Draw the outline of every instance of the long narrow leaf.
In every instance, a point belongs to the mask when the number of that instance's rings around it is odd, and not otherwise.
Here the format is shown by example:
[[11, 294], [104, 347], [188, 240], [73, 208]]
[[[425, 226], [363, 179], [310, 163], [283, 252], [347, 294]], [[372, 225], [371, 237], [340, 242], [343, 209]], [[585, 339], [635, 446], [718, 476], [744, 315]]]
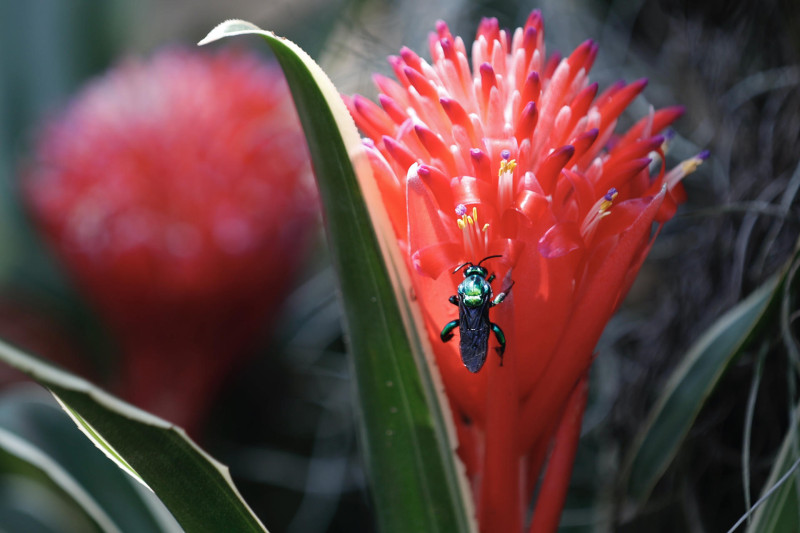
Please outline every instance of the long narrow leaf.
[[726, 369], [742, 351], [753, 332], [762, 323], [781, 279], [777, 277], [769, 281], [719, 319], [696, 343], [688, 352], [683, 362], [672, 374], [626, 459], [627, 492], [635, 501], [644, 502], [676, 454], [699, 412]]
[[[44, 459], [34, 464], [59, 485], [67, 485], [59, 481], [65, 476], [78, 486], [78, 491], [66, 490], [87, 513], [95, 512], [92, 507], [99, 507], [120, 531], [178, 532], [182, 530], [154, 494], [111, 463], [75, 426], [49, 394], [32, 384], [27, 387], [18, 387], [5, 391], [0, 398], [0, 431], [23, 443], [26, 449], [32, 450]], [[86, 504], [75, 496], [80, 492], [90, 496], [90, 501]], [[11, 453], [15, 452], [0, 439], [0, 447]]]
[[[764, 486], [761, 497], [757, 503], [763, 504], [756, 508], [753, 520], [748, 527], [748, 533], [762, 533], [795, 532], [800, 530], [800, 459], [798, 455], [798, 443], [800, 439], [800, 422], [798, 416], [800, 405], [795, 405], [791, 413], [790, 424], [782, 445], [776, 457], [769, 477]], [[800, 287], [800, 254], [797, 254], [789, 269], [783, 286], [780, 316], [781, 335], [784, 341], [790, 366], [797, 370], [798, 349], [797, 342], [792, 332], [792, 328], [799, 299], [797, 295]], [[789, 379], [796, 378], [793, 371]]]
[[6, 465], [4, 470], [11, 470], [9, 463], [13, 461], [16, 465], [13, 469], [19, 471], [21, 476], [24, 471], [28, 471], [27, 477], [32, 481], [36, 477], [45, 477], [64, 494], [74, 501], [75, 505], [71, 512], [76, 513], [85, 513], [86, 517], [92, 521], [97, 531], [102, 531], [108, 533], [123, 533], [102, 508], [95, 499], [58, 464], [50, 457], [37, 447], [4, 428], [0, 428], [0, 461]]
[[0, 359], [29, 375], [52, 392], [96, 445], [131, 474], [151, 488], [188, 533], [215, 531], [260, 532], [267, 531], [239, 495], [226, 468], [205, 453], [187, 437], [183, 430], [117, 399], [84, 380], [47, 364], [0, 341]]
[[776, 458], [769, 476], [765, 483], [762, 497], [757, 501], [753, 519], [747, 530], [748, 533], [792, 533], [800, 530], [800, 485], [798, 485], [798, 458], [795, 451], [798, 427], [789, 428]]
[[[334, 264], [338, 272], [362, 419], [362, 446], [372, 486], [377, 517], [381, 531], [459, 532], [473, 529], [463, 483], [456, 465], [450, 434], [438, 400], [436, 381], [428, 372], [423, 360], [425, 338], [403, 292], [402, 271], [382, 228], [387, 226], [376, 204], [365, 203], [364, 196], [373, 201], [376, 195], [369, 188], [370, 179], [362, 179], [370, 172], [354, 125], [334, 86], [317, 65], [296, 45], [243, 21], [232, 20], [219, 25], [199, 44], [204, 44], [231, 35], [254, 34], [264, 37], [284, 70], [308, 141], [325, 214], [327, 232]], [[378, 218], [376, 234], [370, 217]], [[362, 178], [360, 187], [354, 165]], [[384, 263], [384, 256], [388, 256], [389, 271]]]

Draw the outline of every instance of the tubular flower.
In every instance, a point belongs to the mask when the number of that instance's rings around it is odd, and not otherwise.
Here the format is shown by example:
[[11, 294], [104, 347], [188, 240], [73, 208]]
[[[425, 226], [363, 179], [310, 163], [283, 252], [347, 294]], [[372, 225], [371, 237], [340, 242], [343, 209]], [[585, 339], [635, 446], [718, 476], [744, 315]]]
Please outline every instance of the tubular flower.
[[[585, 401], [585, 378], [601, 331], [631, 285], [654, 239], [653, 226], [668, 220], [685, 197], [680, 180], [706, 157], [703, 153], [666, 173], [663, 162], [667, 138], [660, 133], [683, 113], [679, 106], [650, 112], [626, 132], [614, 132], [619, 115], [645, 87], [646, 80], [615, 84], [601, 92], [587, 77], [598, 50], [592, 41], [583, 42], [569, 57], [546, 56], [541, 15], [534, 10], [523, 27], [511, 33], [500, 29], [496, 19], [483, 19], [471, 50], [471, 66], [464, 42], [439, 21], [429, 39], [431, 64], [406, 47], [389, 60], [397, 79], [376, 75], [380, 106], [358, 95], [344, 98], [358, 126], [367, 137], [364, 142], [381, 195], [411, 275], [455, 423], [461, 457], [471, 484], [482, 531], [521, 531], [535, 488], [539, 487], [531, 531], [552, 531], [557, 526], [569, 477]], [[452, 322], [460, 312], [449, 300], [465, 277], [452, 271], [466, 262], [477, 265], [487, 257], [481, 266], [495, 274], [489, 320], [501, 329], [507, 342], [502, 366], [492, 336], [484, 369], [473, 374], [463, 366], [458, 342], [441, 342], [450, 333], [459, 334]]]
[[213, 55], [176, 49], [161, 52], [148, 61], [129, 60], [88, 86], [61, 115], [47, 125], [38, 141], [35, 160], [26, 171], [24, 186], [31, 213], [57, 254], [111, 328], [122, 351], [121, 394], [133, 402], [194, 430], [216, 389], [250, 345], [290, 287], [289, 280], [302, 259], [318, 215], [307, 148], [281, 69], [244, 52], [228, 51]]

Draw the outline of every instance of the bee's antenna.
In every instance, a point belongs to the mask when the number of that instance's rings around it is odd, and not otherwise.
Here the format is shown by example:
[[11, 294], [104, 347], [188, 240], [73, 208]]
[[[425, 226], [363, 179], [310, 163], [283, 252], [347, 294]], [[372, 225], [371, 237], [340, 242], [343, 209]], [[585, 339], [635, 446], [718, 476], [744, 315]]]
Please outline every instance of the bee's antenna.
[[454, 270], [452, 273], [454, 274], [463, 268], [468, 265], [473, 267], [473, 263], [469, 262], [465, 262]]
[[489, 259], [502, 257], [502, 255], [491, 255], [486, 257], [479, 262], [477, 266], [481, 266], [481, 264], [485, 261]]

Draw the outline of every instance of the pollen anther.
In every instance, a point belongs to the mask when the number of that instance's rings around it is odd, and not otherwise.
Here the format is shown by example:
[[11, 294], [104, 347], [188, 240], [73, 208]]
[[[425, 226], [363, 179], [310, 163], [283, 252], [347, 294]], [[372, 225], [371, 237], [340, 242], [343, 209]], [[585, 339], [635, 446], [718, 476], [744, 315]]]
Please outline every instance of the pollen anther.
[[477, 207], [473, 207], [471, 214], [467, 214], [467, 209], [463, 204], [459, 204], [456, 209], [456, 214], [460, 216], [456, 221], [458, 227], [462, 232], [465, 248], [470, 257], [478, 257], [485, 253], [488, 248], [488, 229], [491, 224], [485, 223], [482, 227], [478, 222], [478, 216]]

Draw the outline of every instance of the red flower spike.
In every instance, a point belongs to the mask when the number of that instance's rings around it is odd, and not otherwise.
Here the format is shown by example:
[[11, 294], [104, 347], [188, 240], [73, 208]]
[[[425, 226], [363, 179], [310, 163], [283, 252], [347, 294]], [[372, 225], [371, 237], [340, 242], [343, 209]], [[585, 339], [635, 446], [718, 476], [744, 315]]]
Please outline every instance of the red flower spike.
[[544, 72], [542, 77], [545, 79], [551, 79], [553, 76], [557, 67], [558, 67], [562, 60], [560, 53], [556, 52], [548, 59], [544, 68]]
[[525, 79], [523, 87], [521, 91], [521, 102], [536, 102], [540, 99], [541, 83], [538, 72], [532, 71]]
[[[61, 115], [47, 125], [37, 143], [35, 160], [25, 172], [24, 191], [33, 216], [47, 240], [116, 337], [121, 353], [118, 393], [139, 406], [152, 411], [195, 433], [220, 385], [247, 352], [266, 319], [275, 313], [301, 260], [317, 216], [307, 149], [287, 86], [278, 67], [264, 63], [256, 56], [232, 51], [213, 54], [167, 49], [147, 61], [129, 60], [87, 86]], [[364, 108], [369, 119], [375, 105], [357, 96], [350, 108]], [[362, 115], [361, 123], [373, 130], [391, 127], [391, 123], [372, 128]]]
[[599, 87], [597, 83], [593, 83], [580, 91], [573, 100], [570, 105], [573, 114], [572, 121], [568, 130], [570, 133], [576, 127], [580, 119], [586, 116], [591, 104], [597, 93]]
[[524, 60], [524, 65], [527, 66], [529, 65], [537, 45], [537, 38], [538, 32], [536, 28], [532, 27], [526, 27], [524, 31], [522, 47], [525, 53]]
[[595, 191], [598, 195], [603, 192], [608, 190], [613, 187], [621, 190], [625, 189], [627, 182], [649, 166], [651, 159], [646, 158], [621, 161], [607, 172], [604, 166], [602, 175], [595, 184]]
[[418, 176], [422, 179], [435, 195], [439, 205], [457, 205], [453, 201], [450, 181], [448, 177], [437, 168], [424, 165], [420, 165], [417, 169]]
[[623, 110], [631, 103], [636, 96], [643, 91], [647, 84], [647, 80], [643, 78], [622, 88], [609, 98], [599, 109], [602, 119], [601, 131], [620, 115]]
[[[541, 13], [533, 11], [524, 28], [506, 33], [493, 18], [482, 21], [471, 51], [471, 66], [462, 39], [452, 36], [444, 23], [438, 23], [430, 41], [431, 65], [405, 51], [391, 63], [400, 76], [397, 84], [378, 77], [380, 89], [402, 109], [414, 108], [413, 117], [398, 125], [397, 112], [387, 110], [393, 129], [373, 141], [390, 153], [402, 153], [392, 165], [398, 182], [406, 185], [405, 205], [399, 210], [394, 186], [381, 194], [393, 219], [398, 245], [406, 261], [456, 425], [459, 457], [465, 462], [482, 532], [555, 531], [561, 511], [585, 401], [585, 377], [600, 332], [630, 286], [651, 244], [653, 222], [665, 222], [683, 199], [680, 181], [705, 157], [704, 153], [667, 172], [648, 168], [652, 151], [663, 161], [661, 131], [680, 115], [680, 107], [651, 112], [627, 132], [614, 133], [618, 117], [645, 86], [645, 82], [617, 83], [601, 93], [587, 78], [598, 48], [587, 40], [563, 61], [557, 54], [546, 58]], [[451, 272], [465, 261], [477, 265], [480, 261], [493, 274], [492, 297], [506, 291], [506, 298], [490, 309], [489, 320], [505, 333], [504, 365], [500, 366], [495, 337], [490, 340], [483, 369], [474, 374], [463, 367], [458, 341], [441, 342], [442, 327], [460, 314], [449, 302], [464, 274]], [[524, 523], [536, 486], [542, 487], [532, 524]], [[388, 165], [374, 157], [380, 181]], [[431, 74], [416, 80], [416, 63]]]
[[394, 123], [382, 108], [371, 101], [359, 95], [355, 95], [350, 101], [345, 101], [353, 116], [356, 117], [358, 127], [364, 131], [371, 131], [370, 137], [381, 137], [385, 132], [393, 130]]
[[594, 128], [580, 134], [570, 142], [574, 149], [573, 157], [567, 162], [566, 166], [569, 166], [580, 160], [597, 139], [599, 132], [596, 128]]
[[398, 125], [399, 125], [409, 118], [406, 112], [391, 98], [381, 93], [379, 100], [380, 103], [387, 115]]
[[403, 87], [397, 82], [385, 76], [378, 74], [374, 74], [372, 78], [373, 81], [382, 93], [393, 100], [399, 108], [403, 110], [408, 107], [408, 94], [405, 88]]
[[455, 168], [455, 164], [453, 157], [445, 143], [431, 130], [424, 126], [420, 125], [416, 125], [414, 129], [420, 141], [430, 157], [441, 162], [449, 172], [453, 172]]
[[487, 109], [489, 105], [489, 101], [492, 88], [496, 87], [496, 79], [492, 65], [488, 63], [484, 63], [479, 67], [480, 74], [481, 98], [481, 109]]
[[403, 71], [410, 83], [417, 91], [422, 96], [429, 99], [438, 100], [438, 95], [435, 88], [433, 86], [425, 77], [425, 76], [416, 70], [406, 67]]
[[584, 376], [577, 384], [570, 397], [563, 416], [553, 441], [553, 448], [539, 493], [532, 522], [529, 531], [533, 533], [544, 531], [554, 531], [558, 529], [560, 517], [560, 511], [565, 503], [570, 479], [581, 430], [581, 424], [588, 397], [588, 376]]
[[405, 145], [397, 142], [391, 137], [384, 135], [381, 139], [385, 148], [388, 153], [398, 164], [402, 168], [408, 168], [415, 163], [417, 159], [412, 151], [408, 149]]
[[420, 57], [413, 51], [406, 47], [402, 47], [400, 51], [400, 55], [403, 60], [406, 64], [417, 72], [421, 74], [423, 73], [422, 62]]
[[[475, 149], [470, 150], [470, 155], [476, 177], [487, 182], [492, 182], [492, 175], [489, 158], [482, 150]], [[473, 202], [460, 202], [468, 204]]]
[[530, 138], [536, 126], [538, 118], [538, 110], [534, 101], [530, 101], [524, 108], [521, 113], [519, 118], [515, 132], [515, 137], [519, 140]]
[[[619, 147], [624, 146], [647, 135], [657, 134], [666, 128], [685, 113], [685, 108], [682, 106], [673, 106], [655, 112], [652, 117], [643, 117], [621, 138], [617, 144]], [[644, 130], [649, 124], [651, 131], [645, 135]]]
[[570, 145], [565, 145], [554, 151], [546, 157], [536, 172], [536, 176], [545, 194], [552, 194], [559, 174], [566, 164], [572, 157], [575, 151], [574, 147]]

